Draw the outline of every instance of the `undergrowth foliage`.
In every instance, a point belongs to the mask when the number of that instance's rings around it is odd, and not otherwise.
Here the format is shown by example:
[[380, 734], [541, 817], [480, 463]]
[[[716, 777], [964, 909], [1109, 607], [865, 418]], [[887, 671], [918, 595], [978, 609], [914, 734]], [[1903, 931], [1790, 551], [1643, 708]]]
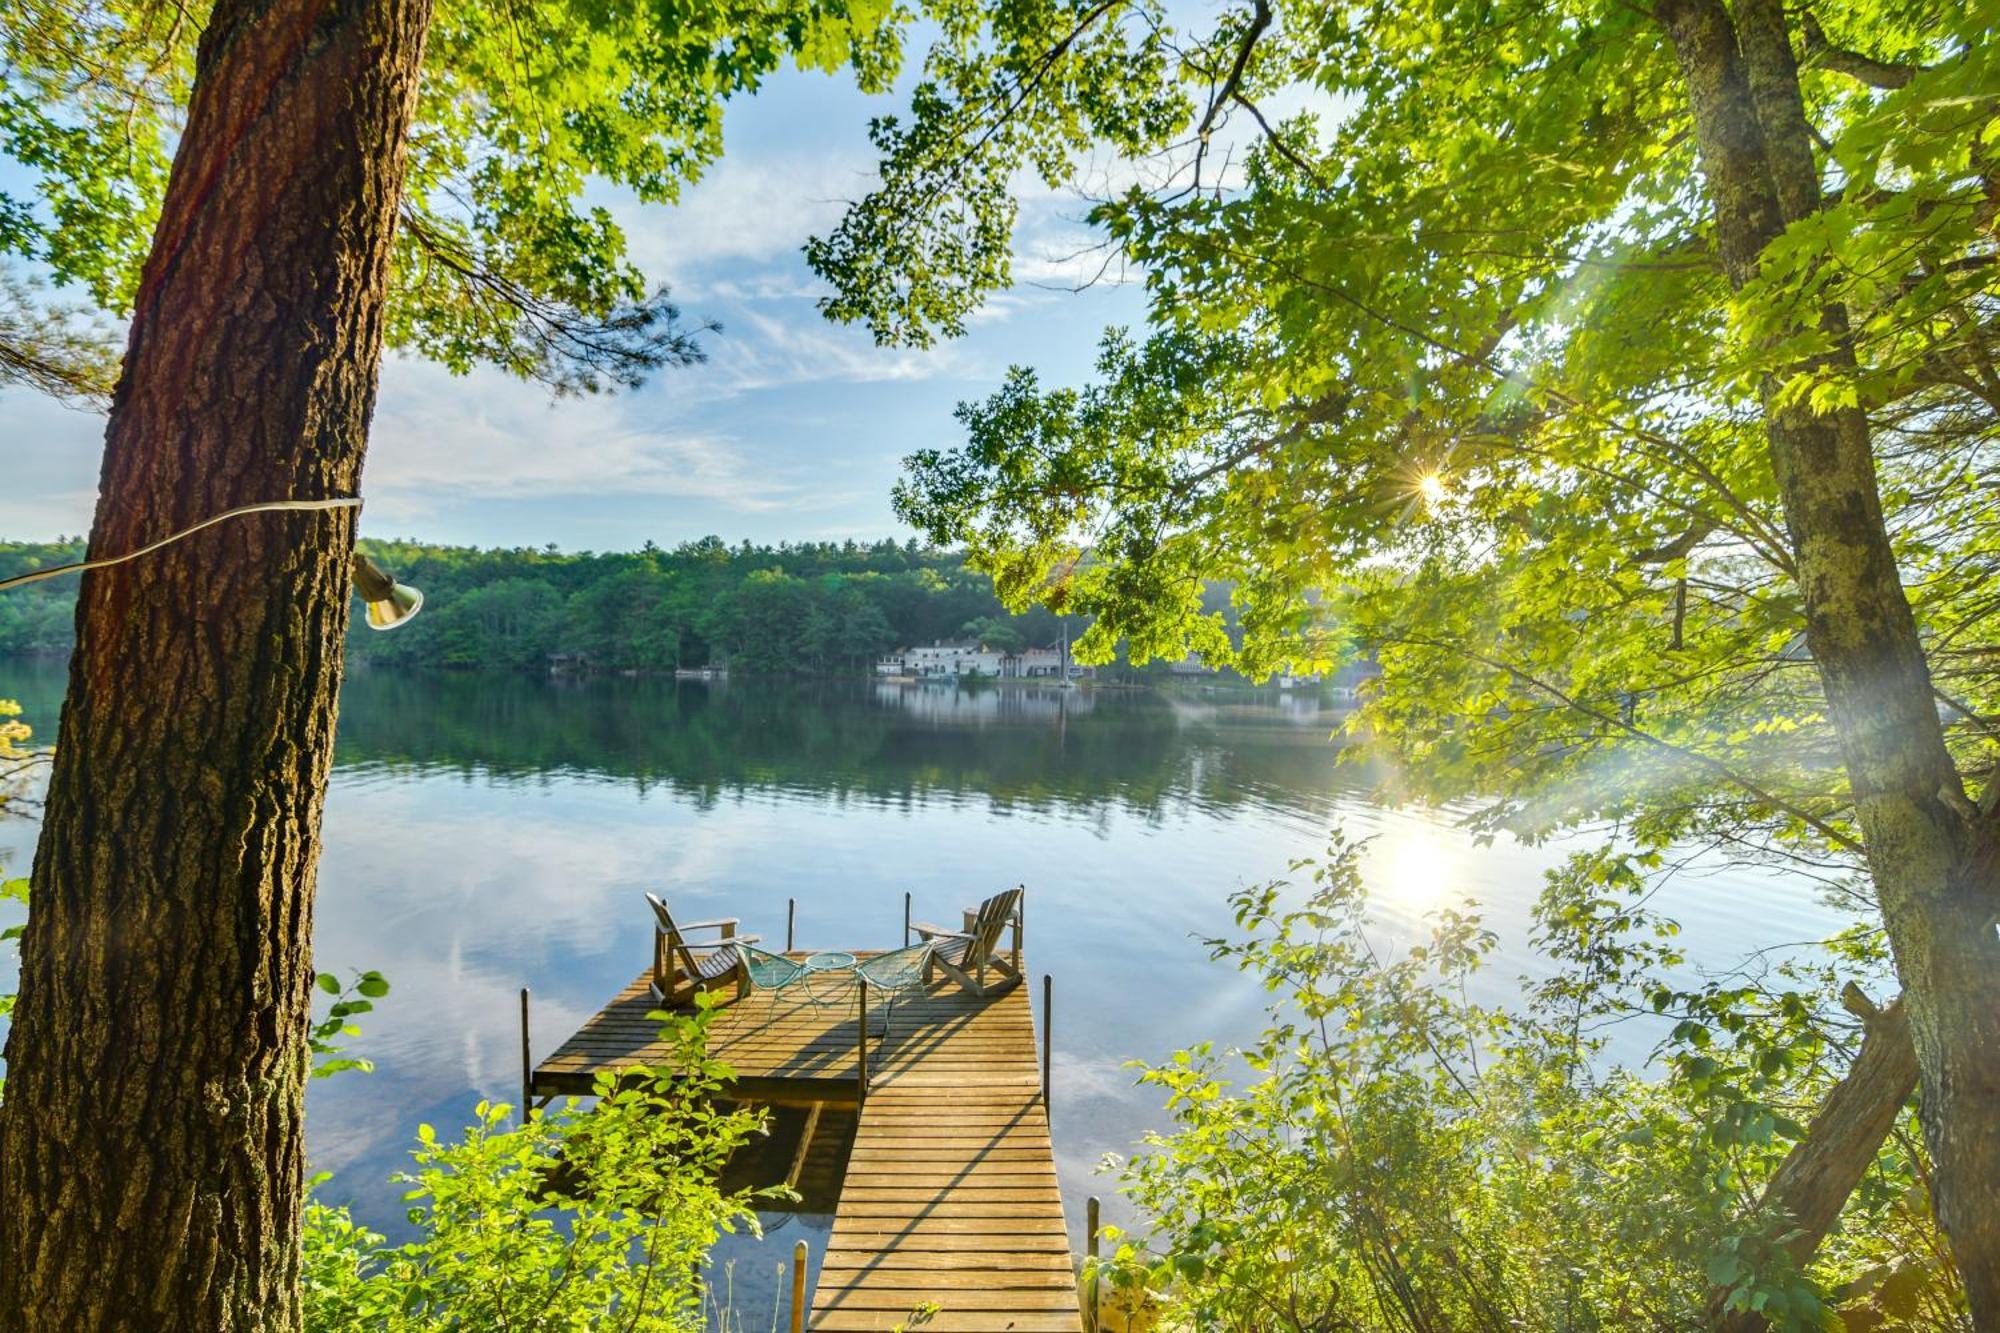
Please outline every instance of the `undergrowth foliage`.
[[623, 1081], [600, 1080], [594, 1107], [569, 1103], [519, 1124], [507, 1105], [481, 1102], [472, 1125], [453, 1142], [422, 1125], [412, 1171], [402, 1176], [416, 1239], [395, 1247], [353, 1220], [346, 1209], [318, 1202], [307, 1205], [303, 1260], [306, 1322], [313, 1330], [510, 1330], [528, 1333], [617, 1330], [633, 1333], [678, 1333], [705, 1327], [699, 1269], [721, 1233], [756, 1227], [750, 1192], [723, 1193], [717, 1183], [724, 1162], [765, 1125], [761, 1113], [727, 1109], [717, 1100], [731, 1072], [707, 1053], [708, 1009], [689, 1015], [656, 1014], [670, 1051], [667, 1062]]
[[[1577, 856], [1552, 876], [1537, 909], [1535, 945], [1555, 968], [1518, 1011], [1486, 1008], [1466, 998], [1496, 939], [1470, 912], [1438, 911], [1423, 942], [1390, 952], [1370, 914], [1353, 844], [1337, 838], [1324, 861], [1299, 863], [1310, 888], [1277, 881], [1233, 896], [1241, 937], [1211, 945], [1271, 991], [1270, 1024], [1251, 1047], [1224, 1055], [1204, 1043], [1142, 1070], [1142, 1082], [1164, 1091], [1174, 1124], [1122, 1167], [1123, 1185], [1152, 1224], [1147, 1243], [1124, 1237], [1098, 1272], [1109, 1307], [1150, 1308], [1160, 1326], [1224, 1330], [1659, 1330], [1703, 1327], [1710, 1288], [1788, 1328], [1939, 1329], [1968, 1328], [1921, 1187], [1927, 1169], [1912, 1118], [1886, 1144], [1835, 1235], [1805, 1272], [1785, 1264], [1779, 1245], [1788, 1223], [1753, 1211], [1759, 1192], [1843, 1067], [1854, 1032], [1834, 1000], [1836, 967], [1853, 975], [1869, 951], [1851, 940], [1800, 963], [1681, 989], [1666, 979], [1687, 975], [1672, 923], [1643, 907], [1644, 865], [1608, 851]], [[1627, 1023], [1653, 1024], [1662, 1036], [1652, 1058], [1631, 1069], [1612, 1060], [1610, 1033]]]

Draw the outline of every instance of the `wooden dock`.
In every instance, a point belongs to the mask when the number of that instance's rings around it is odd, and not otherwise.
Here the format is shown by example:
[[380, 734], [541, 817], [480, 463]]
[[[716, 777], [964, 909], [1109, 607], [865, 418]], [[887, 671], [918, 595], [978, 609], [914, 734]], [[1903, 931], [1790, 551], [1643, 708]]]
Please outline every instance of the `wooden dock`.
[[[938, 1311], [919, 1327], [939, 1333], [1082, 1333], [1075, 1279], [1041, 1087], [1035, 1032], [1025, 986], [981, 1001], [941, 976], [926, 992], [897, 1002], [886, 1036], [881, 1005], [871, 1001], [864, 1091], [854, 981], [843, 974], [817, 979], [819, 1003], [788, 991], [774, 1007], [762, 993], [722, 1008], [711, 1029], [710, 1052], [734, 1067], [743, 1099], [777, 1105], [857, 1105], [859, 1121], [813, 1298], [809, 1328], [827, 1333], [887, 1333], [926, 1305]], [[589, 1092], [597, 1073], [664, 1058], [643, 974], [532, 1072], [529, 1091], [536, 1097]]]

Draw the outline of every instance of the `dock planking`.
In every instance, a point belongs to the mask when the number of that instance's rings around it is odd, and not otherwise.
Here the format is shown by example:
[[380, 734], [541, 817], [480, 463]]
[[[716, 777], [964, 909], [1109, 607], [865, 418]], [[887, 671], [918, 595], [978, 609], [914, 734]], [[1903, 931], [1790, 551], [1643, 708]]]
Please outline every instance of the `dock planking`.
[[[889, 1333], [922, 1306], [937, 1309], [920, 1327], [940, 1333], [1082, 1333], [1075, 1279], [1040, 1080], [1036, 1038], [1025, 986], [981, 1000], [944, 978], [896, 1004], [885, 1034], [883, 1006], [870, 1000], [867, 1095], [862, 1096], [855, 983], [845, 974], [817, 979], [822, 1005], [787, 991], [775, 1006], [761, 993], [720, 1008], [710, 1030], [710, 1050], [734, 1069], [744, 1098], [781, 1105], [819, 1103], [857, 1105], [859, 1117], [813, 1299], [809, 1327], [827, 1333]], [[664, 1059], [644, 973], [534, 1070], [530, 1087], [535, 1097], [590, 1092], [597, 1074]]]
[[[863, 1333], [915, 1324], [911, 1314], [919, 1304], [937, 1308], [922, 1328], [970, 1333], [1081, 1333], [1067, 1230], [1030, 1038], [1015, 1049], [995, 1048], [982, 1065], [995, 1082], [912, 1062], [893, 1086], [875, 1087], [865, 1101], [812, 1306], [811, 1328], [829, 1333]], [[1019, 989], [999, 1002], [1027, 1011]]]

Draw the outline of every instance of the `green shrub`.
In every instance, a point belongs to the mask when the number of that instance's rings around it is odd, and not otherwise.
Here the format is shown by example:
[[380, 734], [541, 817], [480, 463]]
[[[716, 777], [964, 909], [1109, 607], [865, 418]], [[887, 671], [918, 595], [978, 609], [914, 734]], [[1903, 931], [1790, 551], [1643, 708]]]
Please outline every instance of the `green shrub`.
[[446, 1143], [427, 1125], [420, 1128], [415, 1170], [404, 1177], [416, 1239], [395, 1247], [353, 1221], [345, 1209], [314, 1202], [307, 1205], [303, 1265], [307, 1328], [327, 1331], [506, 1330], [510, 1333], [679, 1333], [703, 1328], [702, 1299], [694, 1277], [720, 1233], [756, 1225], [749, 1194], [723, 1194], [716, 1183], [722, 1166], [764, 1124], [760, 1114], [723, 1109], [717, 1100], [730, 1072], [706, 1054], [706, 1010], [688, 1018], [658, 1014], [674, 1053], [670, 1062], [617, 1085], [602, 1081], [593, 1108], [571, 1103], [522, 1125], [512, 1123], [511, 1107], [482, 1102], [462, 1138]]
[[[1924, 1169], [1914, 1134], [1892, 1133], [1837, 1231], [1804, 1273], [1782, 1259], [1783, 1217], [1758, 1220], [1750, 1206], [1842, 1067], [1831, 958], [1677, 992], [1661, 979], [1682, 974], [1672, 923], [1643, 910], [1644, 866], [1604, 852], [1575, 858], [1552, 878], [1538, 909], [1536, 944], [1557, 966], [1518, 1013], [1480, 1007], [1465, 996], [1495, 939], [1470, 914], [1438, 912], [1427, 941], [1393, 956], [1377, 949], [1352, 845], [1337, 841], [1301, 903], [1280, 883], [1234, 896], [1245, 940], [1212, 944], [1275, 993], [1268, 1030], [1234, 1062], [1201, 1044], [1141, 1073], [1142, 1081], [1164, 1091], [1174, 1124], [1123, 1167], [1125, 1189], [1153, 1223], [1146, 1244], [1125, 1240], [1099, 1271], [1108, 1306], [1151, 1309], [1157, 1328], [1254, 1331], [1677, 1330], [1704, 1327], [1711, 1290], [1785, 1328], [1830, 1328], [1838, 1305], [1865, 1328], [1966, 1328], [1919, 1183]], [[1656, 1060], [1637, 1073], [1611, 1064], [1604, 1034], [1624, 1022], [1652, 1022], [1663, 1036]], [[1881, 1289], [1921, 1292], [1883, 1316]]]

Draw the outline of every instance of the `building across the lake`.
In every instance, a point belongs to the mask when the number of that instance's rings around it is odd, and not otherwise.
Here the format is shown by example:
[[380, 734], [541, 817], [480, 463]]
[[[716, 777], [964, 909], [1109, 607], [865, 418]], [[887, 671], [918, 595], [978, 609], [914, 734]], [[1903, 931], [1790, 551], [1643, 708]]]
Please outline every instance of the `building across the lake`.
[[1025, 678], [1045, 678], [1062, 679], [1066, 674], [1075, 678], [1091, 668], [1079, 668], [1073, 661], [1069, 661], [1062, 645], [1028, 647], [1011, 659], [1012, 674]]
[[1028, 647], [1015, 654], [970, 641], [940, 642], [900, 649], [879, 659], [875, 668], [877, 676], [925, 679], [954, 679], [964, 677], [1051, 679], [1095, 677], [1095, 668], [1076, 665], [1061, 645]]
[[974, 642], [951, 642], [939, 640], [932, 644], [906, 648], [885, 657], [877, 664], [877, 674], [912, 676], [918, 678], [953, 678], [963, 676], [996, 676], [1002, 675], [1003, 653]]

